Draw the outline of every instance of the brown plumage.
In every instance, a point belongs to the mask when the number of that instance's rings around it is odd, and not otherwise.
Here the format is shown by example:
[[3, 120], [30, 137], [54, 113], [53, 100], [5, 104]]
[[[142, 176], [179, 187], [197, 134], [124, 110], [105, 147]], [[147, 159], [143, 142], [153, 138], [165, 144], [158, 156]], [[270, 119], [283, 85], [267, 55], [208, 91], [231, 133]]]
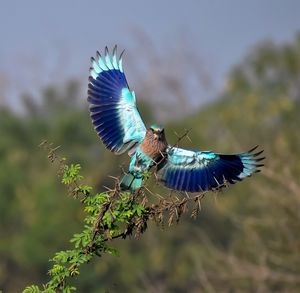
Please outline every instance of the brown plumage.
[[145, 137], [140, 146], [140, 148], [144, 153], [150, 157], [155, 161], [156, 161], [163, 156], [168, 145], [167, 141], [166, 140], [165, 134], [163, 129], [158, 129], [150, 127], [151, 128], [147, 129]]

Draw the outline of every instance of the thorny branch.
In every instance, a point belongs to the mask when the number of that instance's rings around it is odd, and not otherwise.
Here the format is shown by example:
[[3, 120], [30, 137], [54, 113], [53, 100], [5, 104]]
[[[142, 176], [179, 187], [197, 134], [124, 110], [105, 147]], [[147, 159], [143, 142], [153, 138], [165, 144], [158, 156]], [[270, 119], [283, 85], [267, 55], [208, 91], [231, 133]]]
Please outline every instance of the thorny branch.
[[[80, 254], [88, 256], [99, 255], [99, 243], [103, 243], [119, 238], [124, 239], [132, 235], [137, 239], [147, 228], [147, 223], [151, 220], [157, 224], [163, 226], [165, 222], [170, 226], [175, 223], [178, 223], [182, 215], [191, 210], [191, 217], [196, 218], [201, 209], [201, 201], [207, 192], [203, 192], [192, 196], [185, 192], [175, 193], [172, 191], [165, 197], [159, 195], [159, 200], [151, 204], [148, 201], [149, 196], [154, 194], [145, 186], [130, 195], [126, 203], [129, 207], [138, 204], [143, 207], [143, 211], [138, 214], [134, 213], [128, 217], [119, 234], [111, 234], [109, 228], [105, 226], [104, 218], [108, 212], [113, 219], [113, 213], [117, 205], [120, 201], [123, 193], [120, 189], [120, 183], [118, 178], [109, 176], [115, 180], [115, 184], [113, 189], [106, 187], [107, 200], [99, 206], [98, 214], [92, 228], [90, 241], [87, 245], [82, 247]], [[66, 159], [59, 156], [56, 152], [60, 147], [54, 147], [45, 140], [39, 145], [47, 150], [49, 160], [53, 163], [58, 163], [59, 167], [58, 175], [62, 176], [68, 166], [65, 164]], [[85, 204], [90, 195], [87, 191], [82, 189], [82, 187], [77, 180], [73, 180], [68, 186], [69, 193], [75, 198], [80, 198], [81, 203]], [[66, 285], [66, 275], [60, 279], [55, 288], [55, 292], [60, 292]], [[68, 269], [71, 273], [77, 271], [80, 263], [74, 262]], [[186, 136], [190, 130], [187, 130], [182, 136], [178, 136], [178, 140], [174, 147]]]
[[176, 134], [177, 139], [176, 143], [170, 148], [178, 147], [179, 146], [179, 142], [180, 142], [185, 138], [187, 138], [191, 143], [191, 140], [188, 134], [189, 134], [189, 133], [192, 129], [191, 127], [190, 129], [186, 129], [184, 133], [182, 135], [178, 135], [177, 132], [174, 132], [175, 136]]

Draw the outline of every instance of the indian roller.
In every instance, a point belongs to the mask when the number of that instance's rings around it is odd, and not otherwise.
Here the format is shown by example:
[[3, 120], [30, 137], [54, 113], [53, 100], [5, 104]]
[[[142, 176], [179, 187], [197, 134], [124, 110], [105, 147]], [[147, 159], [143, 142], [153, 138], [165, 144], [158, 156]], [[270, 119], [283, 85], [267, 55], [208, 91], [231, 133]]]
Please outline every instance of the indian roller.
[[189, 150], [169, 145], [166, 139], [164, 128], [157, 125], [152, 125], [146, 128], [137, 108], [135, 93], [129, 87], [123, 70], [122, 61], [123, 52], [118, 57], [117, 46], [115, 46], [111, 55], [106, 47], [103, 57], [97, 50], [96, 58], [92, 57], [88, 87], [88, 101], [90, 105], [90, 113], [93, 125], [97, 133], [106, 147], [115, 154], [121, 154], [127, 151], [131, 159], [128, 172], [120, 181], [121, 188], [132, 192], [142, 187], [145, 174], [153, 167], [158, 179], [167, 187], [174, 190], [186, 192], [202, 192], [217, 189], [227, 183], [233, 184], [260, 171], [261, 162], [264, 158], [260, 156], [263, 151], [256, 152], [257, 147], [245, 152], [237, 154], [221, 154], [210, 151]]

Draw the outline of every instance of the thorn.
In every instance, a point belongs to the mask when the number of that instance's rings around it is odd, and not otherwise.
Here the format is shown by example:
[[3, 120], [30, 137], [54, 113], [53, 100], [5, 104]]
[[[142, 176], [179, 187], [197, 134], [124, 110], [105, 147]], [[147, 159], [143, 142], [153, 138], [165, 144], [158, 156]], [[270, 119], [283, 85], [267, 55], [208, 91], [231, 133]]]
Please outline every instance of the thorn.
[[119, 178], [116, 177], [111, 175], [108, 175], [108, 177], [113, 179], [117, 181], [119, 181]]
[[53, 152], [60, 148], [61, 146], [60, 145], [58, 146], [53, 149], [50, 150], [53, 151]]
[[38, 146], [39, 147], [41, 147], [45, 145], [46, 143], [47, 145], [47, 140], [43, 140]]
[[190, 198], [190, 197], [187, 191], [185, 191], [185, 195], [186, 195], [189, 200]]
[[116, 189], [112, 189], [104, 185], [103, 186], [106, 190], [110, 192], [114, 192], [115, 190]]

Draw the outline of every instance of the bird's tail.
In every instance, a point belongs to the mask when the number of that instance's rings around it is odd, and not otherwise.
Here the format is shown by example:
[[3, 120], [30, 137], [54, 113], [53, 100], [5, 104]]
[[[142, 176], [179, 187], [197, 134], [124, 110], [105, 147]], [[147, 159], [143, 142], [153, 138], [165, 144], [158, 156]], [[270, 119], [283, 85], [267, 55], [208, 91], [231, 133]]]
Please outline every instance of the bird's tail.
[[132, 192], [133, 192], [138, 189], [142, 187], [142, 183], [143, 181], [141, 176], [137, 177], [130, 173], [126, 174], [125, 174], [121, 180], [120, 184], [121, 190], [129, 190]]

